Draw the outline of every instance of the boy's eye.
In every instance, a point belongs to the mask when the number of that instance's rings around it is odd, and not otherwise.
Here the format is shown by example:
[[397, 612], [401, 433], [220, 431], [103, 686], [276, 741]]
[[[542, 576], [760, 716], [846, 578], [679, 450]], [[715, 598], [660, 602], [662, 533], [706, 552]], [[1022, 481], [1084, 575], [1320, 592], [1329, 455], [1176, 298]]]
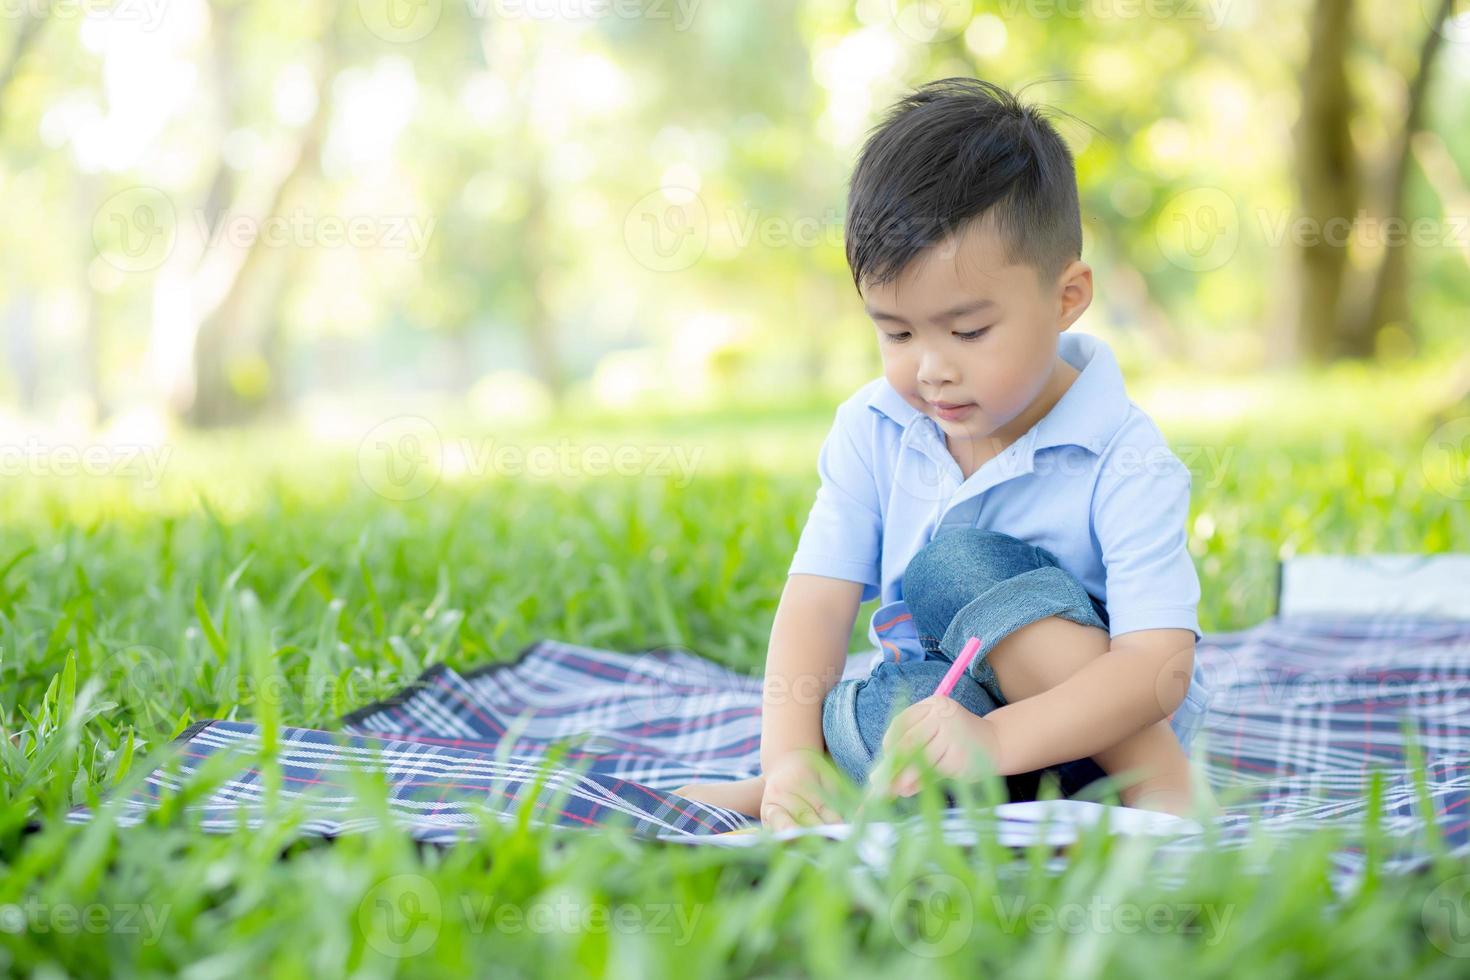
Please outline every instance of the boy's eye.
[[[970, 341], [976, 340], [990, 330], [992, 327], [984, 327], [977, 330], [963, 333], [957, 333], [954, 335], [963, 340]], [[909, 332], [903, 332], [895, 334], [887, 333], [885, 330], [884, 335], [887, 340], [894, 343], [901, 343], [907, 340], [909, 336]]]

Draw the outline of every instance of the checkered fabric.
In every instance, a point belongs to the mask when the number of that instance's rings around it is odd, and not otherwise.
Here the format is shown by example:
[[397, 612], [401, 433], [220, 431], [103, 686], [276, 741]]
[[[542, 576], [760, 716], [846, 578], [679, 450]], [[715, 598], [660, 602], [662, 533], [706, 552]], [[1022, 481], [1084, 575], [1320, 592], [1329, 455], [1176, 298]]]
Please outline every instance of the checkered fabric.
[[[447, 843], [472, 833], [485, 819], [514, 820], [525, 805], [532, 821], [582, 829], [622, 822], [637, 836], [688, 841], [757, 823], [753, 818], [672, 795], [670, 790], [691, 781], [741, 778], [758, 772], [761, 679], [728, 670], [686, 650], [665, 647], [627, 654], [544, 640], [526, 647], [516, 660], [463, 673], [436, 665], [396, 696], [345, 717], [338, 733], [286, 727], [279, 732], [280, 800], [302, 806], [305, 834], [327, 836], [369, 830], [386, 815], [421, 841]], [[1353, 876], [1364, 862], [1364, 828], [1373, 770], [1383, 773], [1378, 844], [1392, 869], [1406, 870], [1425, 863], [1432, 833], [1457, 855], [1470, 851], [1470, 621], [1391, 615], [1355, 616], [1277, 616], [1244, 631], [1206, 635], [1196, 652], [1215, 693], [1195, 751], [1226, 811], [1204, 834], [1172, 838], [1166, 849], [1240, 846], [1254, 825], [1275, 836], [1340, 828], [1345, 838], [1334, 858], [1337, 871]], [[207, 720], [179, 736], [176, 762], [154, 771], [136, 793], [111, 800], [123, 825], [138, 822], [212, 755], [259, 746], [260, 732], [252, 723]], [[259, 771], [246, 762], [232, 776], [188, 808], [207, 832], [259, 825], [266, 792]], [[356, 796], [365, 773], [387, 781], [387, 803], [368, 813]], [[1425, 822], [1405, 736], [1418, 742], [1433, 821]], [[78, 806], [67, 819], [88, 821], [93, 811]], [[857, 654], [848, 668], [862, 670], [872, 654]]]

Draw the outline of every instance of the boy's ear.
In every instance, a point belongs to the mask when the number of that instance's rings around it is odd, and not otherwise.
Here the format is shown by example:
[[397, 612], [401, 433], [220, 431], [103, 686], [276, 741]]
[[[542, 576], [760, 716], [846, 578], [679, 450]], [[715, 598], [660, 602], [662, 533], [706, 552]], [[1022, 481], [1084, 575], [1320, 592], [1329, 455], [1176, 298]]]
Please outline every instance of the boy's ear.
[[1064, 331], [1072, 325], [1090, 305], [1093, 297], [1092, 271], [1090, 266], [1080, 260], [1073, 260], [1063, 271], [1058, 279], [1056, 296], [1059, 331]]

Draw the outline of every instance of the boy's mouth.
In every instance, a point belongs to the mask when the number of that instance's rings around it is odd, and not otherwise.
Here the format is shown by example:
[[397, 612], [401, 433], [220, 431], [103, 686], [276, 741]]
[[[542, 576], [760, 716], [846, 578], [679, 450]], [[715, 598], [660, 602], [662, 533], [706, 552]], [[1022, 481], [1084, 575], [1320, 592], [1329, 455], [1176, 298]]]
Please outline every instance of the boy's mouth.
[[967, 415], [974, 406], [974, 403], [963, 403], [929, 402], [936, 412], [943, 420], [956, 421]]

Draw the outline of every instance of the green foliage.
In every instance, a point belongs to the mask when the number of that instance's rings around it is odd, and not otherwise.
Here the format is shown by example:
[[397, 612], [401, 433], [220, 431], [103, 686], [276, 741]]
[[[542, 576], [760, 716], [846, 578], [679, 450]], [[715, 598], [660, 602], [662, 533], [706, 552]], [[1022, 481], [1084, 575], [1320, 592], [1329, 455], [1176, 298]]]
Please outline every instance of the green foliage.
[[[397, 502], [373, 495], [350, 455], [280, 436], [241, 435], [183, 447], [158, 491], [141, 495], [113, 480], [19, 480], [4, 502], [0, 539], [0, 971], [21, 974], [52, 964], [76, 974], [300, 975], [481, 974], [947, 974], [1213, 976], [1298, 974], [1455, 975], [1456, 963], [1427, 941], [1430, 890], [1454, 869], [1402, 880], [1370, 871], [1358, 893], [1337, 897], [1327, 885], [1328, 856], [1342, 834], [1244, 851], [1204, 852], [1183, 867], [1182, 887], [1163, 884], [1146, 849], [1092, 833], [1070, 850], [1064, 875], [1041, 845], [1013, 858], [977, 810], [978, 845], [963, 851], [937, 842], [933, 786], [918, 797], [927, 830], [901, 842], [886, 876], [866, 873], [852, 842], [811, 841], [730, 851], [639, 844], [615, 826], [597, 834], [547, 830], [527, 818], [485, 823], [477, 840], [445, 851], [418, 848], [392, 827], [325, 845], [293, 834], [299, 814], [278, 806], [262, 828], [222, 838], [193, 831], [187, 807], [242, 763], [226, 756], [139, 826], [120, 830], [109, 813], [81, 828], [59, 822], [67, 807], [140, 784], [167, 740], [198, 718], [253, 719], [268, 733], [256, 762], [272, 783], [271, 737], [284, 725], [328, 726], [337, 715], [389, 693], [435, 662], [464, 667], [507, 658], [542, 636], [630, 651], [675, 641], [756, 675], [786, 566], [815, 486], [814, 457], [828, 417], [760, 415], [733, 427], [716, 419], [581, 430], [581, 445], [646, 444], [654, 430], [704, 453], [692, 484], [655, 477], [580, 479], [445, 478], [420, 498]], [[1202, 621], [1209, 632], [1246, 627], [1270, 612], [1275, 557], [1287, 551], [1438, 551], [1470, 541], [1464, 504], [1435, 492], [1419, 468], [1428, 425], [1373, 426], [1403, 404], [1391, 384], [1375, 394], [1296, 377], [1254, 397], [1256, 409], [1227, 427], [1160, 419], [1178, 451], [1210, 445], [1223, 466], [1196, 463], [1191, 543], [1203, 581]], [[1347, 401], [1356, 408], [1335, 433], [1309, 413]], [[358, 786], [366, 813], [381, 812], [382, 778]], [[1371, 816], [1363, 828], [1370, 863], [1382, 859], [1381, 829]], [[518, 440], [551, 442], [557, 432], [525, 433]], [[853, 626], [860, 643], [870, 605]]]
[[[1094, 319], [1158, 355], [1254, 369], [1294, 330], [1296, 194], [1291, 133], [1310, 4], [1023, 2], [974, 6], [972, 19], [927, 26], [924, 3], [562, 3], [583, 16], [549, 16], [553, 3], [412, 3], [404, 14], [426, 30], [392, 29], [374, 4], [215, 1], [204, 11], [163, 6], [146, 26], [62, 4], [38, 31], [0, 42], [14, 72], [0, 75], [0, 179], [10, 208], [0, 234], [0, 302], [17, 352], [0, 367], [0, 397], [27, 410], [50, 411], [64, 399], [86, 399], [99, 413], [184, 399], [191, 386], [257, 407], [412, 383], [463, 391], [500, 369], [571, 384], [571, 397], [602, 397], [620, 352], [674, 359], [646, 399], [690, 400], [722, 386], [765, 396], [846, 384], [874, 371], [871, 329], [852, 290], [841, 243], [847, 172], [883, 108], [915, 85], [949, 74], [984, 76], [1052, 107], [1076, 154], [1088, 260], [1098, 275]], [[1448, 44], [1432, 84], [1403, 219], [1431, 223], [1411, 265], [1414, 331], [1391, 330], [1384, 357], [1458, 350], [1465, 293], [1463, 176], [1468, 154], [1463, 45]], [[1364, 10], [1348, 73], [1359, 110], [1353, 138], [1373, 160], [1388, 153], [1404, 84], [1428, 27], [1425, 2]], [[181, 312], [181, 295], [208, 297], [237, 282], [224, 315], [196, 324]], [[220, 281], [231, 241], [254, 246], [259, 263]], [[1179, 221], [1224, 243], [1198, 255], [1180, 251]], [[119, 238], [147, 217], [155, 251], [131, 256]], [[194, 330], [214, 335], [204, 348], [218, 363], [191, 365]], [[352, 220], [370, 241], [332, 241], [329, 230]], [[279, 165], [299, 148], [306, 154], [295, 172]], [[308, 122], [317, 103], [325, 104], [321, 133]]]

